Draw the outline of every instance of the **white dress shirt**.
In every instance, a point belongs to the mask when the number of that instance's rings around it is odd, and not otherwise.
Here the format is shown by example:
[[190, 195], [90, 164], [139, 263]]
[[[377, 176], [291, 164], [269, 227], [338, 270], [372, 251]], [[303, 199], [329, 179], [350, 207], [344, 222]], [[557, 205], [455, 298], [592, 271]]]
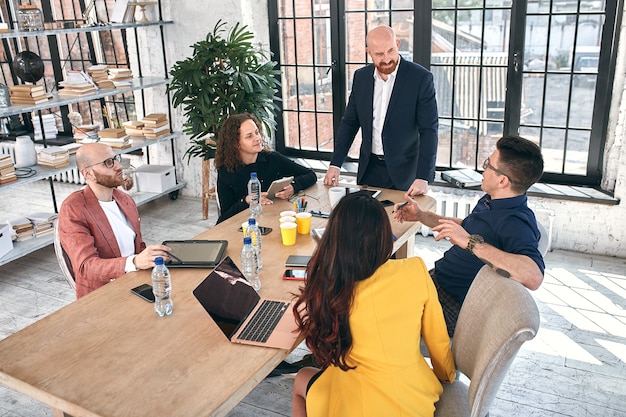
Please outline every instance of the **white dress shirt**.
[[384, 155], [382, 140], [382, 132], [390, 99], [392, 93], [396, 78], [398, 68], [396, 65], [396, 69], [392, 73], [387, 75], [387, 81], [383, 80], [377, 70], [374, 71], [373, 115], [372, 126], [372, 153], [379, 155]]

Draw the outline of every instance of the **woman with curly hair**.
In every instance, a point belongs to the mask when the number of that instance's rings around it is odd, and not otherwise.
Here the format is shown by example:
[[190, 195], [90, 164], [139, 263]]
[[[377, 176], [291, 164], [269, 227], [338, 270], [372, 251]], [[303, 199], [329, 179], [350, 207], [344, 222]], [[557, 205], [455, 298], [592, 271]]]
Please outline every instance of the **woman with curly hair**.
[[217, 187], [221, 213], [218, 223], [231, 217], [249, 207], [247, 187], [251, 172], [256, 172], [261, 184], [262, 193], [261, 204], [272, 204], [271, 200], [266, 197], [268, 188], [273, 181], [285, 177], [294, 176], [293, 182], [275, 195], [278, 199], [286, 199], [299, 191], [308, 188], [318, 180], [315, 172], [296, 163], [276, 152], [272, 152], [265, 143], [261, 125], [254, 115], [247, 113], [242, 113], [229, 116], [222, 126], [218, 136], [218, 145], [215, 158], [215, 164], [218, 174]]
[[[302, 368], [296, 376], [292, 400], [292, 416], [433, 416], [436, 403], [442, 391], [441, 381], [452, 382], [456, 375], [444, 318], [435, 287], [422, 258], [392, 259], [393, 239], [389, 218], [381, 203], [365, 193], [353, 193], [343, 198], [333, 210], [322, 238], [307, 267], [308, 279], [295, 304], [294, 311], [298, 325], [315, 360], [322, 368]], [[428, 365], [420, 351], [421, 336], [428, 349], [433, 368]]]

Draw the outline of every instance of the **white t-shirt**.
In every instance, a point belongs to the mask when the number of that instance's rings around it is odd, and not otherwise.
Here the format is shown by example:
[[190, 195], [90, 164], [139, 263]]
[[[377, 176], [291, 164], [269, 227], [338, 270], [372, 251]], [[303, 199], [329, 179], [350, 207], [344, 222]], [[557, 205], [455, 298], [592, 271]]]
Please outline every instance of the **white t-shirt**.
[[374, 83], [373, 104], [372, 139], [372, 153], [379, 155], [384, 155], [382, 140], [382, 131], [390, 99], [395, 83], [398, 68], [396, 65], [396, 69], [390, 74], [388, 76], [387, 81], [383, 80], [377, 70], [374, 70]]
[[135, 247], [134, 242], [136, 234], [127, 218], [121, 211], [115, 200], [108, 202], [98, 201], [103, 210], [113, 230], [122, 256], [126, 258], [135, 254]]

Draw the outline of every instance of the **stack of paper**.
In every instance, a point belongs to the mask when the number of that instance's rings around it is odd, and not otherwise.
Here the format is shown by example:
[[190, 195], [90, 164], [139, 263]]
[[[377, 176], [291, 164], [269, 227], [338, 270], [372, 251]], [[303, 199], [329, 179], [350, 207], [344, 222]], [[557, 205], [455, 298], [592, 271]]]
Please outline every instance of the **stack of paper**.
[[142, 131], [144, 136], [149, 139], [154, 139], [159, 137], [164, 136], [170, 133], [169, 123], [166, 114], [160, 113], [154, 113], [146, 116], [141, 120], [144, 124]]
[[11, 228], [12, 239], [15, 241], [21, 241], [29, 239], [33, 237], [34, 229], [33, 225], [29, 219], [23, 216], [17, 216], [7, 220], [7, 223]]
[[108, 79], [108, 65], [104, 64], [94, 65], [88, 68], [87, 69], [87, 73], [92, 79], [96, 84], [100, 88], [106, 87], [113, 88], [114, 86], [113, 82]]
[[36, 212], [38, 213], [33, 213], [26, 216], [30, 221], [33, 226], [34, 234], [35, 237], [41, 237], [39, 236], [50, 234], [54, 232], [54, 222], [58, 215], [54, 213]]
[[59, 168], [66, 167], [70, 166], [69, 153], [67, 149], [60, 146], [51, 146], [39, 149], [37, 156], [37, 160], [38, 165], [53, 168]]
[[[41, 115], [41, 119], [43, 122], [45, 138], [48, 139], [53, 139], [57, 137], [58, 130], [56, 125], [56, 121], [54, 115], [50, 114]], [[39, 116], [35, 114], [32, 119], [33, 126], [34, 130], [34, 139], [39, 140], [43, 139], [41, 131], [41, 123]]]
[[143, 137], [143, 130], [144, 122], [142, 121], [132, 120], [134, 121], [128, 121], [124, 123], [124, 127], [127, 134], [131, 136], [142, 137]]
[[113, 148], [119, 149], [123, 149], [127, 148], [131, 146], [130, 141], [130, 136], [126, 134], [125, 129], [117, 128], [107, 128], [99, 131], [98, 134], [101, 143], [107, 144]]
[[17, 179], [15, 172], [14, 164], [10, 155], [4, 154], [0, 154], [0, 184], [3, 184], [11, 182], [18, 180]]
[[73, 127], [73, 136], [76, 141], [82, 144], [87, 143], [93, 143], [99, 141], [98, 136], [98, 132], [101, 126], [97, 124], [89, 124], [87, 125], [81, 125]]
[[43, 85], [24, 84], [9, 87], [10, 93], [10, 99], [12, 104], [35, 104], [44, 103], [49, 100], [49, 95], [47, 94]]
[[69, 143], [67, 144], [61, 146], [61, 147], [67, 150], [70, 156], [75, 154], [80, 146], [82, 145], [79, 143]]
[[59, 85], [63, 87], [58, 93], [61, 96], [81, 96], [95, 93], [98, 88], [89, 75], [83, 71], [77, 70], [68, 70], [64, 81], [59, 82]]

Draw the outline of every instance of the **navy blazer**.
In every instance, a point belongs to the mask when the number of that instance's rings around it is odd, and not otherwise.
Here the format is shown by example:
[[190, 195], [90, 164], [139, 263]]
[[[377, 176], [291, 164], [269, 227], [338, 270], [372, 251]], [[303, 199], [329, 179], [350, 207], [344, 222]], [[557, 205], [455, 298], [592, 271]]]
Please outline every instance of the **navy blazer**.
[[[395, 82], [382, 131], [382, 140], [386, 165], [391, 179], [398, 189], [408, 190], [412, 183], [417, 178], [432, 182], [434, 178], [438, 138], [438, 114], [433, 77], [429, 71], [420, 65], [400, 58]], [[360, 127], [362, 131], [362, 142], [360, 150], [357, 180], [360, 183], [369, 161], [372, 147], [374, 72], [375, 68], [372, 63], [355, 72], [349, 101], [335, 140], [331, 165], [341, 167]]]

